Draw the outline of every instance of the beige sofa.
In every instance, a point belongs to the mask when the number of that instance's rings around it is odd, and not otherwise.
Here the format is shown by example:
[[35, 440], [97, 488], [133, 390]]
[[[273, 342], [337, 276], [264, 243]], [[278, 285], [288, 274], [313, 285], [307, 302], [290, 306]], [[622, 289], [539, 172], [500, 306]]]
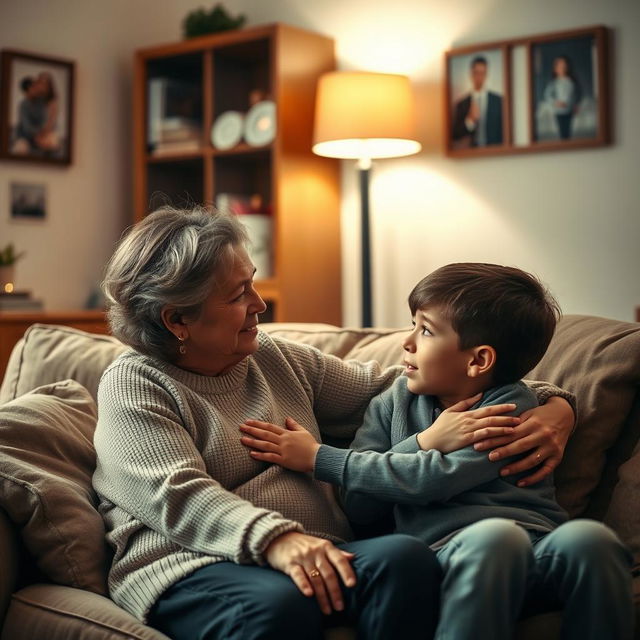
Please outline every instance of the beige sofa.
[[[94, 399], [102, 370], [125, 348], [113, 338], [89, 334], [63, 327], [33, 325], [13, 351], [0, 393], [0, 640], [42, 639], [159, 639], [167, 637], [135, 620], [106, 597], [105, 577], [109, 554], [90, 482], [94, 461], [92, 435], [96, 412]], [[547, 355], [531, 376], [557, 383], [578, 395], [579, 422], [556, 476], [558, 498], [572, 516], [583, 515], [603, 519], [618, 531], [634, 552], [636, 574], [640, 572], [640, 325], [584, 316], [566, 316], [561, 322]], [[385, 365], [402, 361], [401, 330], [352, 330], [320, 325], [263, 325], [267, 332], [314, 345], [330, 354], [363, 360], [376, 359]], [[518, 638], [557, 638], [560, 614], [547, 614], [524, 619], [518, 630]], [[640, 603], [640, 578], [635, 578], [636, 601]], [[350, 631], [335, 631], [332, 636], [351, 637]]]

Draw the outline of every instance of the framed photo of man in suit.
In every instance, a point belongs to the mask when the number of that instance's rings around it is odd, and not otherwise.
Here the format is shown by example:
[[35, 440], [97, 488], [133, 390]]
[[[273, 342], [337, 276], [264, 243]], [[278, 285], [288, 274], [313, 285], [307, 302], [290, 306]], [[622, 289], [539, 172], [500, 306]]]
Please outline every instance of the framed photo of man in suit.
[[447, 109], [447, 151], [449, 155], [485, 155], [503, 151], [510, 142], [509, 113], [509, 82], [508, 55], [505, 47], [486, 45], [482, 48], [470, 47], [450, 51], [446, 53]]

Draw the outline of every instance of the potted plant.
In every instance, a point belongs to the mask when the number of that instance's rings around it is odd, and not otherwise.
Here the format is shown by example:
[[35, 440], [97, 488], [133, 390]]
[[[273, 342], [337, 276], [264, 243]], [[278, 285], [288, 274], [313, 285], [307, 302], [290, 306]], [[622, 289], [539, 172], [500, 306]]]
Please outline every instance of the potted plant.
[[13, 243], [9, 243], [4, 248], [0, 249], [0, 292], [11, 293], [13, 290], [13, 285], [15, 273], [15, 264], [24, 254], [24, 252], [16, 253]]

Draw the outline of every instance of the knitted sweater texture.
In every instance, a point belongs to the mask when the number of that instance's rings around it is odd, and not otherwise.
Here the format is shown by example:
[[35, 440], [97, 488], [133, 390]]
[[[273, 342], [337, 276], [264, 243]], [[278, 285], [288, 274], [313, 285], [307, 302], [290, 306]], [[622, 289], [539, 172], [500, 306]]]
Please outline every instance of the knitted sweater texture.
[[133, 351], [125, 352], [103, 373], [98, 392], [98, 422], [95, 434], [97, 461], [94, 482], [114, 557], [109, 575], [110, 593], [115, 602], [144, 622], [156, 599], [171, 585], [202, 566], [221, 561], [249, 564], [265, 564], [263, 552], [274, 538], [288, 531], [301, 531], [341, 543], [353, 535], [345, 516], [337, 505], [331, 486], [308, 475], [296, 473], [252, 459], [240, 441], [239, 425], [251, 418], [281, 424], [291, 415], [320, 441], [321, 433], [336, 437], [352, 437], [371, 398], [391, 384], [401, 370], [397, 367], [382, 371], [376, 363], [345, 362], [316, 349], [259, 333], [259, 351], [217, 378], [198, 375]]

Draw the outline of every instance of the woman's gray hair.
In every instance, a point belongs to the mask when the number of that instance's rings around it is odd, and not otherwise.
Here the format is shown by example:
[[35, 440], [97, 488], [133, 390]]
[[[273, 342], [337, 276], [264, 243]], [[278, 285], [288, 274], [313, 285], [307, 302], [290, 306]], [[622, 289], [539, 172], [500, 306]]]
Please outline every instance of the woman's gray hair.
[[178, 342], [162, 321], [161, 312], [165, 305], [175, 306], [177, 314], [196, 318], [214, 283], [213, 274], [224, 264], [229, 246], [247, 245], [246, 231], [237, 218], [202, 207], [179, 209], [165, 206], [152, 213], [131, 228], [121, 241], [107, 265], [102, 286], [107, 301], [109, 322], [113, 335], [139, 352], [173, 362], [177, 356]]

